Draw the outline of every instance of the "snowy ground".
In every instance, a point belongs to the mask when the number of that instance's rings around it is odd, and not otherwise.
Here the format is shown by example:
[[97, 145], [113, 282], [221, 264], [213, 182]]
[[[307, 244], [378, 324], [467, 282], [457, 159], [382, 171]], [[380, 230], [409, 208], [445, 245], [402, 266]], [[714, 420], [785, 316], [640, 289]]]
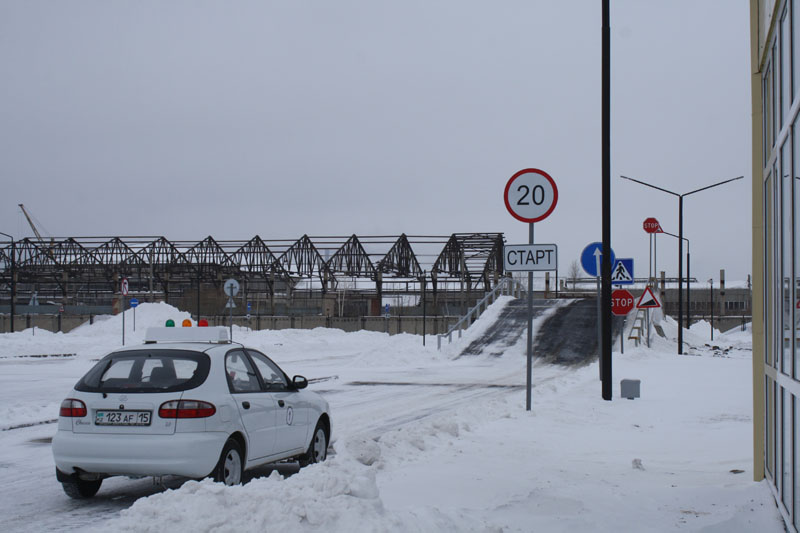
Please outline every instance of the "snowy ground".
[[[597, 363], [578, 368], [535, 365], [532, 412], [526, 412], [524, 339], [501, 357], [481, 356], [457, 357], [458, 352], [485, 329], [509, 298], [502, 298], [459, 341], [437, 353], [435, 336], [423, 348], [420, 336], [315, 329], [253, 332], [234, 328], [234, 340], [265, 351], [290, 373], [325, 379], [311, 386], [330, 401], [334, 426], [331, 456], [327, 462], [301, 470], [261, 471], [244, 486], [229, 488], [207, 481], [167, 480], [167, 491], [146, 480], [109, 479], [91, 502], [73, 502], [63, 494], [55, 479], [49, 444], [59, 403], [92, 362], [121, 343], [121, 322], [118, 316], [63, 334], [29, 331], [0, 335], [0, 469], [6, 482], [0, 486], [0, 526], [4, 531], [81, 530], [94, 527], [98, 531], [601, 531], [784, 531], [782, 522], [766, 484], [752, 482], [751, 333], [716, 334], [711, 346], [709, 326], [703, 322], [684, 334], [691, 355], [677, 356], [674, 321], [661, 322], [668, 338], [654, 337], [653, 348], [626, 346], [624, 355], [614, 353], [614, 401], [602, 401]], [[137, 311], [137, 332], [127, 331], [126, 344], [140, 343], [145, 325], [161, 325], [169, 317], [178, 323], [189, 315], [162, 304], [142, 304]], [[641, 379], [641, 399], [619, 399], [619, 380], [625, 378]]]

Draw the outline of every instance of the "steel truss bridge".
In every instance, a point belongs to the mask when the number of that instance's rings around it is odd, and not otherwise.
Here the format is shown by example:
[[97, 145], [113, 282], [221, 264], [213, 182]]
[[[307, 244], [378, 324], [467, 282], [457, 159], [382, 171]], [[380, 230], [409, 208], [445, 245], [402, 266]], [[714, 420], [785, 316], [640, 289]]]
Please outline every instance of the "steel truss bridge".
[[[298, 239], [263, 239], [257, 235], [248, 241], [217, 240], [210, 236], [200, 241], [172, 241], [162, 237], [70, 237], [44, 241], [28, 238], [13, 242], [0, 242], [0, 300], [10, 302], [13, 285], [19, 303], [35, 293], [40, 299], [69, 304], [107, 301], [120, 291], [120, 278], [127, 278], [131, 294], [159, 294], [160, 300], [195, 289], [216, 287], [220, 291], [226, 279], [233, 278], [244, 284], [248, 291], [270, 297], [304, 289], [323, 295], [337, 291], [381, 293], [402, 286], [442, 293], [491, 290], [503, 273], [502, 249], [505, 239], [502, 233], [455, 233], [448, 236], [303, 236]], [[12, 285], [12, 270], [17, 283]]]

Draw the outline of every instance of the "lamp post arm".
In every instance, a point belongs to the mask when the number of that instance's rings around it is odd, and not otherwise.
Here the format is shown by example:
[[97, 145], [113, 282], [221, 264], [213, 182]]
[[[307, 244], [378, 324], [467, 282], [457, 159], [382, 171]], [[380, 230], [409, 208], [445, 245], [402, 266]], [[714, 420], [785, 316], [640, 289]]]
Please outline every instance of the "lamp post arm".
[[743, 176], [737, 177], [722, 181], [705, 187], [688, 192], [679, 196], [687, 196], [699, 192], [718, 186], [734, 181], [745, 178]]
[[650, 187], [669, 194], [676, 196], [682, 196], [679, 194], [674, 192], [642, 181], [636, 179], [621, 175], [620, 177], [624, 179], [638, 183], [645, 186]]

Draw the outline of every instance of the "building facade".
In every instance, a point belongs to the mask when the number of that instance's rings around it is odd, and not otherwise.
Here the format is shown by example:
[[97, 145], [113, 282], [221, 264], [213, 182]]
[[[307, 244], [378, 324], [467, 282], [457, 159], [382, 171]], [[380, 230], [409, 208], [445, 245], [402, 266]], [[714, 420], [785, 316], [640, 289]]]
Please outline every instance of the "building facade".
[[753, 288], [753, 409], [754, 479], [768, 481], [789, 530], [796, 531], [800, 528], [800, 434], [800, 343], [797, 326], [800, 315], [797, 280], [800, 273], [800, 135], [800, 0], [750, 0], [752, 114]]

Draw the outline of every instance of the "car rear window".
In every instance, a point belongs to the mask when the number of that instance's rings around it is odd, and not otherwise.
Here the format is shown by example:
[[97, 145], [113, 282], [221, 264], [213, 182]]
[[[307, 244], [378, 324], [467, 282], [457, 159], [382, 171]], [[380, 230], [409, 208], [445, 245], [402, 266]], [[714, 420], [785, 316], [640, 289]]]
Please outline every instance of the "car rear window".
[[203, 383], [208, 375], [210, 364], [209, 357], [204, 353], [185, 350], [143, 350], [116, 352], [108, 355], [99, 361], [76, 385], [77, 390], [87, 392], [124, 392], [128, 393], [167, 392], [183, 391], [194, 388]]

